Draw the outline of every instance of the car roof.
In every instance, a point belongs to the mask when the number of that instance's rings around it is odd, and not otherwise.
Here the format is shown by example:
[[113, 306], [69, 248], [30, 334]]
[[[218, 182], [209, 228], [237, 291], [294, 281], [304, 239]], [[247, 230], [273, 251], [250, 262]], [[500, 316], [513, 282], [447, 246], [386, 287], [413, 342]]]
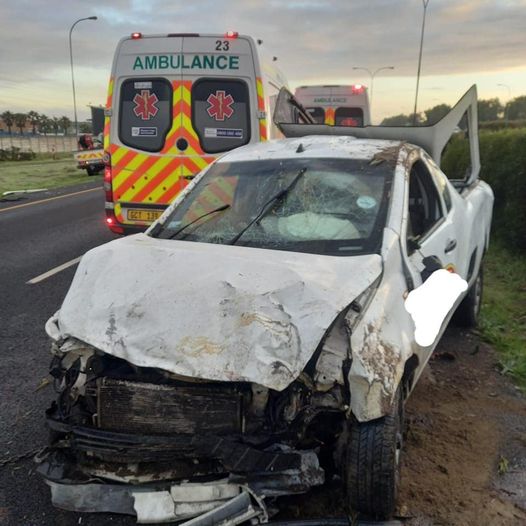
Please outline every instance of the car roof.
[[377, 154], [388, 148], [400, 147], [402, 141], [370, 139], [359, 139], [349, 136], [325, 136], [319, 135], [268, 141], [251, 144], [236, 149], [221, 157], [217, 162], [236, 162], [271, 159], [304, 158], [346, 158], [370, 160]]

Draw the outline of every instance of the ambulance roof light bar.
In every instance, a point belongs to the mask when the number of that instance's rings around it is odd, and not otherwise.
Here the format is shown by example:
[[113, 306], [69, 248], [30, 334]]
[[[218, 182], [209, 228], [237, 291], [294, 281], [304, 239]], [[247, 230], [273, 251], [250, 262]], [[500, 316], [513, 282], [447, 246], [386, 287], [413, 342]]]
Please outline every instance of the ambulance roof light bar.
[[225, 38], [230, 38], [234, 39], [238, 38], [239, 34], [238, 32], [234, 31], [227, 31], [225, 34]]

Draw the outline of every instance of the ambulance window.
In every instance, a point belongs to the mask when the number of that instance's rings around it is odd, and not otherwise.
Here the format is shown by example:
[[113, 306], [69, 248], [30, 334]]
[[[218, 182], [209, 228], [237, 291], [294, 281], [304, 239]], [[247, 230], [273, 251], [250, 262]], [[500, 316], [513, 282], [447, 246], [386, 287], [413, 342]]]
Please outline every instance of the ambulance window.
[[361, 108], [341, 107], [336, 109], [335, 116], [335, 126], [363, 126], [363, 111]]
[[121, 86], [119, 112], [119, 139], [125, 145], [145, 151], [154, 152], [160, 151], [164, 145], [166, 136], [171, 128], [172, 124], [172, 85], [167, 79], [160, 78], [134, 79], [125, 80]]
[[210, 153], [224, 152], [246, 144], [250, 141], [250, 109], [248, 87], [245, 82], [238, 80], [215, 79], [201, 79], [195, 82], [192, 87], [192, 124], [199, 137], [201, 146], [205, 152]]
[[312, 116], [315, 122], [320, 124], [324, 124], [325, 118], [325, 112], [323, 108], [319, 107], [308, 107], [310, 108], [305, 108], [307, 112], [308, 113]]

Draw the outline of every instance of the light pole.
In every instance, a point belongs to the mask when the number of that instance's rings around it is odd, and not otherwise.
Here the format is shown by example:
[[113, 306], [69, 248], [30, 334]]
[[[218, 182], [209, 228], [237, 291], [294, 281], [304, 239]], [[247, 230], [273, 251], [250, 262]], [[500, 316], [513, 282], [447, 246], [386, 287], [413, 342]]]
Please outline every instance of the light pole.
[[374, 79], [377, 74], [378, 73], [383, 70], [393, 70], [395, 66], [385, 66], [377, 69], [373, 72], [371, 72], [368, 68], [362, 67], [354, 67], [351, 69], [356, 70], [363, 70], [367, 72], [370, 76], [371, 80], [370, 97], [370, 106], [372, 107], [373, 96], [374, 84]]
[[511, 99], [511, 88], [509, 85], [500, 83], [496, 85], [498, 86], [506, 88], [507, 88], [508, 92], [508, 100], [505, 107], [505, 116], [504, 114], [505, 119], [505, 123], [506, 127], [509, 125], [508, 114], [509, 107], [509, 103]]
[[422, 0], [424, 9], [423, 17], [422, 21], [421, 36], [420, 45], [418, 66], [417, 75], [417, 80], [416, 87], [415, 100], [413, 118], [413, 125], [416, 125], [416, 117], [418, 96], [421, 67], [422, 56], [424, 35], [425, 26], [425, 22], [427, 7], [429, 3], [429, 0]]
[[97, 20], [96, 16], [81, 18], [75, 21], [70, 28], [69, 33], [69, 42], [70, 60], [71, 70], [72, 88], [73, 94], [74, 114], [76, 137], [78, 140], [78, 124], [76, 104], [76, 98], [74, 78], [73, 60], [72, 43], [72, 32], [75, 26], [80, 22], [86, 20]]

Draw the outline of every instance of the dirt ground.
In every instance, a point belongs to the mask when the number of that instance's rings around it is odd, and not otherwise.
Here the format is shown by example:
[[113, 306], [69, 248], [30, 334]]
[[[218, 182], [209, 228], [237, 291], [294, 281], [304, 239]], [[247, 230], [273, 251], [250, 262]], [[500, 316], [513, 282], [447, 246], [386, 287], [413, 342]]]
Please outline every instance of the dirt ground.
[[[500, 375], [496, 354], [490, 346], [480, 341], [476, 335], [451, 328], [447, 331], [406, 406], [407, 431], [402, 470], [402, 480], [397, 517], [406, 526], [439, 526], [526, 525], [526, 405], [524, 397], [507, 377]], [[280, 517], [342, 517], [341, 491], [337, 482], [312, 494], [308, 498], [296, 498], [288, 502]]]

